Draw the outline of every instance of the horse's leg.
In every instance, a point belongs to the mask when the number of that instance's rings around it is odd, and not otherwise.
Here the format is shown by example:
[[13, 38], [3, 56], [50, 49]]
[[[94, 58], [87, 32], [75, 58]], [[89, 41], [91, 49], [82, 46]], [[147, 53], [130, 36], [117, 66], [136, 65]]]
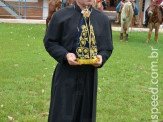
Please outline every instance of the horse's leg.
[[120, 38], [120, 42], [124, 41], [123, 40], [123, 31], [124, 33], [123, 26], [123, 21], [121, 24], [121, 29]]
[[127, 26], [126, 34], [126, 38], [125, 39], [127, 43], [128, 41], [128, 35], [129, 29], [129, 25], [125, 25]]
[[148, 43], [151, 37], [152, 31], [153, 30], [152, 23], [149, 23], [149, 27], [148, 38], [147, 37], [146, 43]]
[[126, 33], [125, 40], [127, 43], [128, 41], [128, 33]]
[[46, 32], [47, 30], [48, 26], [51, 16], [50, 18], [51, 15], [50, 10], [51, 12], [51, 7], [53, 3], [54, 2], [50, 0], [48, 4], [48, 15], [46, 19]]
[[155, 42], [158, 43], [158, 35], [160, 24], [158, 22], [157, 25], [155, 27]]
[[124, 41], [123, 40], [123, 33], [120, 33], [120, 42]]
[[55, 11], [54, 9], [50, 9], [48, 13], [48, 16], [46, 20], [46, 28], [47, 30], [48, 26], [53, 14]]
[[48, 16], [46, 20], [46, 31], [47, 29], [50, 21], [51, 19], [51, 15], [52, 17], [51, 13], [48, 13]]
[[125, 37], [125, 41], [128, 42], [128, 37], [129, 27], [130, 23], [125, 25], [127, 26], [126, 30], [126, 32], [125, 35], [126, 33]]
[[46, 29], [47, 31], [49, 20], [49, 18], [47, 16], [46, 23]]

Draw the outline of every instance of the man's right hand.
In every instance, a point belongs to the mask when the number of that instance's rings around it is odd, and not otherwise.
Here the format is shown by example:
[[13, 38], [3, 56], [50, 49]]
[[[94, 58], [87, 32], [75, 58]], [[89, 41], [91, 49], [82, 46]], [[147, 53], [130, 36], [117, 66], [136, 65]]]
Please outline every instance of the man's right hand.
[[66, 57], [69, 64], [70, 65], [81, 65], [75, 60], [77, 60], [75, 54], [73, 53], [67, 53]]

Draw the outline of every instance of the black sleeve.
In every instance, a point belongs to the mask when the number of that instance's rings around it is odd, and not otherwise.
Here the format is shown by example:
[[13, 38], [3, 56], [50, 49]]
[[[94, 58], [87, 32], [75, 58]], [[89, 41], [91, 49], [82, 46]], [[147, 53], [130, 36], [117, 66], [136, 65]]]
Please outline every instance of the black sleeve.
[[99, 68], [101, 68], [105, 63], [111, 55], [113, 50], [112, 34], [112, 31], [110, 21], [108, 20], [105, 25], [105, 30], [104, 28], [105, 32], [104, 37], [102, 41], [103, 41], [102, 46], [103, 47], [99, 50], [98, 55], [101, 55], [102, 57], [102, 61], [103, 59], [102, 64]]
[[58, 17], [54, 14], [52, 18], [48, 28], [46, 34], [44, 38], [44, 44], [45, 48], [50, 55], [57, 61], [60, 63], [64, 63], [66, 61], [66, 57], [65, 57], [68, 52], [61, 44], [60, 41], [61, 43], [62, 29], [62, 24], [59, 20], [59, 18], [56, 18]]

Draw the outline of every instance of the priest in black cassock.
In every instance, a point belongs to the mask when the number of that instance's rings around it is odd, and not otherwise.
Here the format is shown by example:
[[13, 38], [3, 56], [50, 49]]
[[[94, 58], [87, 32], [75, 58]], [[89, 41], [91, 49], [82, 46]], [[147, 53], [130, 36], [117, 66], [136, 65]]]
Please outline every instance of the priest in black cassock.
[[54, 72], [52, 81], [51, 96], [51, 100], [48, 121], [51, 122], [96, 122], [96, 108], [97, 86], [97, 68], [101, 68], [110, 56], [112, 53], [113, 48], [112, 39], [112, 33], [110, 21], [106, 15], [92, 7], [94, 0], [76, 0], [76, 2], [73, 6], [66, 7], [58, 11], [54, 14], [50, 23], [48, 29], [44, 38], [44, 44], [47, 51], [58, 63]]

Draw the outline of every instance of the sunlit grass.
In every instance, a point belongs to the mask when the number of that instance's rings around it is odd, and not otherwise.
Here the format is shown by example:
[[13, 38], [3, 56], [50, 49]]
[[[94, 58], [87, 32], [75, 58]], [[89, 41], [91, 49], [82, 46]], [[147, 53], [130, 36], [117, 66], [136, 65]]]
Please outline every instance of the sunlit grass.
[[[56, 61], [51, 58], [44, 49], [43, 43], [43, 39], [45, 31], [45, 25], [16, 24], [7, 24], [1, 23], [0, 26], [0, 122], [6, 122], [9, 116], [14, 118], [15, 121], [24, 122], [47, 122], [47, 115], [49, 108], [50, 97], [51, 81], [52, 74], [56, 64]], [[99, 71], [99, 75], [97, 109], [97, 122], [134, 122], [132, 121], [141, 122], [151, 121], [151, 94], [147, 88], [154, 87], [154, 85], [150, 83], [151, 77], [151, 62], [155, 59], [149, 59], [148, 57], [151, 53], [151, 46], [158, 49], [159, 59], [158, 67], [159, 79], [159, 94], [158, 92], [159, 100], [158, 110], [163, 113], [163, 81], [163, 63], [162, 65], [163, 59], [163, 34], [159, 34], [159, 44], [155, 44], [153, 40], [153, 35], [149, 44], [144, 44], [147, 37], [147, 33], [141, 32], [136, 33], [136, 32], [129, 33], [129, 43], [124, 42], [120, 43], [119, 38], [119, 32], [113, 32], [114, 51], [110, 59]], [[163, 115], [159, 114], [160, 120], [163, 120]]]

